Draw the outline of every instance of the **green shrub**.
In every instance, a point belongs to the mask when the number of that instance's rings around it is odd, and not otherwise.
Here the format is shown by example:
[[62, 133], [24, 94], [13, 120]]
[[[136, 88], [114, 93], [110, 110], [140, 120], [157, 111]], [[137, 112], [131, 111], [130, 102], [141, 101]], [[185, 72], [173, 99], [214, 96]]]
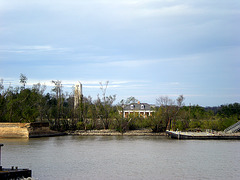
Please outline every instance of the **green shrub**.
[[83, 122], [78, 122], [77, 125], [77, 129], [80, 130], [85, 130], [85, 127]]

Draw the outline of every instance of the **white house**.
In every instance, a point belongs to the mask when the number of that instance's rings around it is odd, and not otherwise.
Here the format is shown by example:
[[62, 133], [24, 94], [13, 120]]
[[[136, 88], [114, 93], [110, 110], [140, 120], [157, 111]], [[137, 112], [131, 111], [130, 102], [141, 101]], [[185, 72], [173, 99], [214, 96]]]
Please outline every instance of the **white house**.
[[151, 116], [154, 111], [154, 107], [156, 107], [147, 103], [143, 103], [137, 102], [139, 103], [132, 103], [128, 105], [124, 106], [123, 111], [123, 117], [125, 118], [129, 116], [130, 115], [139, 116], [137, 117], [142, 117], [147, 118], [145, 117]]

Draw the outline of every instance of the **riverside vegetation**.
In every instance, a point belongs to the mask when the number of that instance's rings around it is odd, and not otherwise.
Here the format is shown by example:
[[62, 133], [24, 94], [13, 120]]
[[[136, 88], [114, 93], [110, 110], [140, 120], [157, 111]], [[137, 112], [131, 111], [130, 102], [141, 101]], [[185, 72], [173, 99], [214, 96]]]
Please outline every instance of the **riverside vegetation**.
[[175, 101], [165, 96], [160, 97], [156, 99], [156, 107], [154, 108], [155, 112], [150, 116], [146, 118], [138, 117], [131, 115], [124, 119], [122, 115], [123, 107], [128, 104], [137, 102], [137, 98], [131, 97], [116, 104], [116, 95], [111, 95], [107, 96], [106, 93], [108, 82], [105, 84], [100, 83], [101, 94], [94, 101], [91, 96], [85, 97], [83, 95], [81, 102], [78, 106], [74, 108], [74, 92], [71, 93], [63, 92], [63, 87], [60, 81], [52, 81], [53, 85], [53, 90], [49, 93], [45, 93], [46, 89], [46, 86], [39, 83], [34, 85], [30, 88], [26, 88], [27, 81], [27, 77], [21, 73], [20, 78], [21, 87], [14, 87], [10, 85], [5, 89], [2, 78], [0, 81], [0, 122], [41, 122], [45, 121], [49, 122], [52, 129], [60, 131], [75, 130], [113, 129], [122, 132], [127, 130], [146, 129], [144, 128], [152, 129], [153, 132], [163, 132], [168, 129], [186, 131], [191, 130], [210, 129], [218, 131], [221, 131], [240, 120], [240, 104], [238, 103], [223, 105], [216, 107], [202, 107], [197, 105], [189, 106], [184, 106], [184, 98], [181, 94]]

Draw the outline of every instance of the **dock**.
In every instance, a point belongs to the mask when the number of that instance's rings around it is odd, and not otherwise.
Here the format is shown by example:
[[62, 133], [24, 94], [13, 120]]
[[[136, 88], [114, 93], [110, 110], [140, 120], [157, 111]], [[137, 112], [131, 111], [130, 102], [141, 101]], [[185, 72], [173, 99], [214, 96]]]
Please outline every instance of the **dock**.
[[176, 139], [189, 139], [206, 140], [214, 139], [217, 140], [240, 140], [240, 133], [231, 133], [217, 132], [213, 133], [207, 132], [190, 132], [172, 131], [166, 131], [166, 135], [171, 138]]

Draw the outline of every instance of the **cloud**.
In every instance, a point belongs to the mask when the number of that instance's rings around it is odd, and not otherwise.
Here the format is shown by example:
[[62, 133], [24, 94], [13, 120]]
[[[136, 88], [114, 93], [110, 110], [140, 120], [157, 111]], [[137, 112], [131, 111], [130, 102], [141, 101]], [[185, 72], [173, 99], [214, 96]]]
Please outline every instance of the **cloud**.
[[[109, 91], [124, 96], [137, 96], [165, 94], [182, 94], [219, 94], [220, 90], [223, 94], [237, 94], [239, 85], [238, 81], [239, 63], [239, 29], [240, 1], [232, 0], [227, 1], [209, 0], [125, 0], [118, 1], [106, 0], [90, 0], [86, 1], [64, 0], [43, 0], [39, 1], [21, 0], [14, 0], [8, 1], [0, 0], [0, 77], [13, 77], [17, 79], [7, 81], [18, 84], [18, 74], [23, 73], [33, 79], [29, 79], [29, 85], [40, 82], [52, 87], [51, 79], [61, 79], [65, 89], [69, 88], [80, 80], [90, 94], [97, 91], [100, 81], [110, 80]], [[222, 87], [231, 87], [233, 90], [221, 90]], [[200, 98], [209, 101], [208, 97]]]
[[69, 51], [69, 48], [60, 48], [54, 47], [50, 45], [33, 45], [29, 46], [21, 45], [23, 46], [18, 45], [20, 46], [0, 46], [0, 52], [18, 53], [36, 53], [53, 52], [64, 52]]
[[[83, 86], [85, 88], [100, 88], [100, 82], [103, 82], [104, 85], [105, 81], [94, 79], [96, 80], [60, 80], [63, 87], [68, 87], [66, 88], [72, 87], [80, 82]], [[118, 80], [111, 80], [110, 82], [109, 80], [108, 88], [119, 88], [123, 86], [132, 86], [128, 84], [132, 83], [132, 81]], [[30, 86], [40, 83], [40, 84], [52, 87], [54, 85], [52, 82], [52, 80], [46, 80], [28, 79], [27, 81], [27, 85]], [[21, 85], [20, 84], [16, 79], [10, 78], [1, 78], [3, 79], [5, 84], [9, 84], [10, 83], [15, 86]]]
[[[92, 89], [100, 89], [100, 82], [102, 82], [104, 86], [105, 85], [105, 81], [103, 81], [95, 79], [96, 80], [79, 80], [81, 81], [75, 80], [60, 80], [62, 85], [63, 85], [63, 88], [71, 88], [73, 87], [80, 82], [83, 86], [83, 88]], [[108, 89], [131, 89], [143, 87], [144, 85], [143, 83], [139, 84], [139, 82], [127, 80], [110, 80], [108, 85], [107, 88]], [[32, 79], [28, 79], [27, 82], [27, 87], [31, 87], [35, 84], [37, 84], [39, 83], [48, 87], [53, 87], [54, 85], [52, 82], [52, 80], [46, 80], [48, 79], [42, 80]], [[5, 86], [5, 88], [11, 84], [13, 86], [20, 86], [20, 84], [18, 80], [13, 78], [0, 78], [1, 79], [3, 79], [3, 82]]]
[[37, 45], [39, 46], [25, 46], [21, 47], [21, 49], [32, 50], [38, 50], [43, 51], [41, 50], [46, 51], [50, 51], [56, 49], [54, 48], [53, 47], [49, 45], [41, 46]]
[[[191, 55], [173, 58], [169, 57], [170, 58], [157, 58], [159, 59], [153, 58], [146, 59], [138, 58], [134, 58], [127, 60], [126, 61], [127, 57], [120, 59], [122, 60], [116, 60], [118, 59], [117, 57], [105, 59], [104, 58], [102, 62], [88, 62], [91, 64], [99, 67], [104, 66], [104, 67], [108, 66], [110, 67], [127, 68], [125, 67], [129, 68], [146, 67], [150, 65], [152, 66], [156, 64], [165, 63], [193, 63], [199, 60], [199, 54], [195, 54]], [[102, 63], [103, 62], [105, 63]]]

